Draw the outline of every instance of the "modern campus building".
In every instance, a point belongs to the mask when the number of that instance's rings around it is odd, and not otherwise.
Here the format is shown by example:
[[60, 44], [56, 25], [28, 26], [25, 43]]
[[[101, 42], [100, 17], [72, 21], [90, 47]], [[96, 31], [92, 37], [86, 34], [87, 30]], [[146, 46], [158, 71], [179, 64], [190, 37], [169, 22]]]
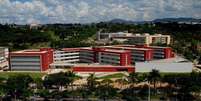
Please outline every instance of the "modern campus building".
[[92, 72], [105, 72], [124, 71], [128, 71], [130, 72], [135, 70], [135, 66], [136, 62], [147, 62], [155, 60], [166, 59], [173, 58], [174, 54], [171, 48], [169, 47], [158, 47], [154, 46], [138, 45], [115, 45], [111, 46], [102, 46], [92, 47], [72, 48], [66, 48], [59, 50], [55, 50], [54, 55], [54, 59], [55, 63], [52, 63], [58, 66], [62, 66], [62, 64], [64, 65], [73, 67], [73, 71], [78, 72], [87, 72], [85, 71]]
[[52, 62], [53, 64], [53, 50], [49, 48], [42, 48], [39, 50], [25, 50], [13, 52], [10, 53], [10, 69], [14, 71], [45, 71], [50, 68], [49, 67], [49, 66]]
[[76, 63], [80, 61], [80, 49], [78, 48], [62, 48], [64, 49], [55, 50], [54, 53], [54, 62], [58, 62], [69, 63]]
[[56, 50], [54, 53], [54, 60], [55, 62], [72, 63], [96, 63], [105, 64], [118, 65], [122, 66], [129, 65], [131, 64], [130, 57], [130, 51], [124, 50], [110, 49], [103, 47], [86, 47], [84, 48], [65, 48], [61, 50]]
[[123, 72], [121, 71], [130, 72], [148, 72], [153, 69], [157, 69], [162, 72], [192, 72], [192, 63], [188, 62], [183, 62], [183, 60], [179, 61], [180, 59], [175, 58], [175, 54], [170, 47], [160, 47], [156, 46], [138, 45], [113, 45], [111, 46], [103, 46], [89, 47], [71, 48], [55, 49], [55, 50], [48, 48], [43, 48], [39, 50], [26, 50], [14, 52], [10, 52], [10, 69], [15, 71], [45, 71], [50, 68], [65, 68], [72, 71], [77, 72]]
[[147, 33], [143, 33], [145, 34], [135, 34], [132, 36], [131, 37], [127, 37], [128, 41], [132, 44], [142, 45], [147, 44], [145, 45], [156, 44], [164, 44], [169, 45], [171, 40], [171, 39], [170, 35], [166, 35], [158, 34], [151, 35]]
[[97, 33], [97, 40], [100, 41], [113, 41], [124, 42], [126, 41], [130, 43], [130, 44], [141, 45], [149, 45], [156, 44], [154, 45], [160, 44], [164, 44], [169, 45], [171, 43], [171, 39], [170, 35], [166, 35], [158, 34], [151, 35], [147, 33], [141, 34], [123, 33], [125, 32], [111, 33], [99, 33], [101, 32]]

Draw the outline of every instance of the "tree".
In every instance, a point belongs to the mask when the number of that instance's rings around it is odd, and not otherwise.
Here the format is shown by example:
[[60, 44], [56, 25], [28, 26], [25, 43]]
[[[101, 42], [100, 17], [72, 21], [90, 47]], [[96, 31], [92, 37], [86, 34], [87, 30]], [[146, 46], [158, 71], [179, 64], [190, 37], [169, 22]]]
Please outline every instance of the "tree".
[[105, 79], [101, 81], [96, 90], [96, 95], [100, 97], [98, 98], [103, 98], [104, 101], [106, 101], [106, 99], [111, 98], [115, 98], [113, 97], [117, 96], [117, 89], [113, 88], [114, 87], [110, 84], [114, 82], [113, 81], [109, 79]]
[[133, 72], [129, 74], [128, 79], [129, 83], [131, 83], [131, 86], [130, 86], [132, 90], [131, 90], [133, 95], [135, 95], [135, 85], [138, 81], [138, 74], [134, 72]]
[[[5, 94], [5, 92], [6, 88], [5, 90], [6, 82], [5, 84], [6, 78], [0, 77], [0, 97], [4, 96]], [[0, 100], [2, 100], [1, 98]]]
[[95, 76], [95, 74], [90, 74], [88, 78], [87, 79], [87, 87], [89, 90], [90, 91], [95, 91], [95, 89], [97, 85], [98, 84], [97, 79]]
[[148, 77], [148, 81], [149, 81], [154, 84], [154, 88], [156, 92], [156, 82], [158, 82], [161, 77], [161, 76], [158, 70], [154, 69], [149, 73]]
[[27, 75], [22, 75], [22, 74], [20, 75], [10, 76], [7, 81], [6, 84], [7, 94], [14, 98], [23, 98], [23, 99], [30, 96], [32, 93], [31, 89], [29, 88], [29, 84], [33, 82], [33, 80], [31, 76]]
[[76, 76], [75, 75], [74, 73], [69, 71], [70, 72], [63, 72], [52, 74], [46, 76], [43, 82], [45, 87], [47, 88], [52, 87], [53, 87], [53, 85], [57, 86], [59, 89], [59, 91], [62, 91], [62, 89], [65, 85], [68, 89], [68, 87], [72, 82], [73, 84], [73, 80], [74, 81]]

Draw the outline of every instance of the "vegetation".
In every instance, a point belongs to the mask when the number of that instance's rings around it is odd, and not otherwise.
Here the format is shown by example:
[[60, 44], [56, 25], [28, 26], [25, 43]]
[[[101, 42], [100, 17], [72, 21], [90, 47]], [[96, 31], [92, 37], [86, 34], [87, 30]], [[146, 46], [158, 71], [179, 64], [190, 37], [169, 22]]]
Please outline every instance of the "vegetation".
[[28, 75], [35, 79], [41, 78], [41, 77], [45, 75], [45, 73], [37, 72], [0, 72], [0, 78], [2, 78], [6, 79], [11, 76], [22, 75], [20, 74]]
[[[95, 34], [98, 30], [102, 30], [102, 32], [110, 32], [127, 31], [133, 33], [146, 33], [155, 34], [153, 33], [170, 34], [173, 38], [173, 44], [170, 46], [173, 47], [175, 52], [184, 56], [193, 61], [194, 60], [200, 60], [200, 53], [201, 53], [199, 48], [201, 45], [201, 25], [197, 24], [198, 25], [188, 24], [179, 24], [174, 22], [170, 23], [165, 23], [143, 24], [136, 25], [132, 24], [120, 24], [122, 23], [115, 24], [117, 23], [99, 22], [101, 23], [84, 24], [86, 25], [78, 24], [51, 24], [43, 25], [37, 29], [30, 29], [28, 25], [0, 25], [0, 46], [6, 46], [13, 50], [32, 48], [49, 47], [57, 48], [68, 47], [76, 47], [91, 46], [95, 45]], [[111, 44], [119, 44], [115, 42], [114, 42]]]
[[[45, 75], [44, 79], [41, 78], [45, 74], [35, 73], [29, 73], [21, 72], [23, 73], [4, 72], [0, 73], [0, 95], [2, 99], [6, 101], [12, 99], [29, 100], [32, 98], [40, 97], [45, 99], [45, 100], [53, 98], [58, 100], [64, 98], [77, 99], [81, 98], [89, 100], [92, 99], [100, 99], [104, 100], [111, 99], [124, 99], [130, 101], [135, 101], [146, 100], [148, 95], [148, 90], [150, 86], [150, 92], [151, 98], [158, 99], [165, 99], [185, 101], [201, 100], [200, 92], [201, 90], [201, 73], [177, 74], [160, 74], [160, 71], [153, 70], [152, 72], [144, 74], [131, 73], [127, 76], [120, 74], [116, 74], [107, 76], [100, 78], [96, 78], [94, 74], [91, 74], [87, 79], [87, 84], [77, 85], [73, 83], [79, 78], [72, 72], [60, 73]], [[190, 60], [196, 60], [201, 64], [201, 53], [199, 48], [201, 45], [201, 25], [183, 24], [173, 23], [166, 23], [144, 24], [140, 25], [126, 24], [118, 24], [101, 22], [96, 24], [88, 24], [84, 25], [78, 24], [60, 24], [44, 25], [36, 29], [30, 29], [28, 25], [23, 26], [11, 25], [0, 25], [0, 46], [6, 46], [13, 50], [25, 49], [30, 48], [51, 47], [55, 48], [72, 47], [92, 46], [95, 45], [95, 39], [94, 35], [98, 30], [102, 29], [103, 32], [109, 32], [128, 31], [134, 33], [148, 33], [152, 34], [156, 33], [169, 34], [173, 37], [173, 44], [169, 45], [173, 47], [174, 51], [184, 56]], [[110, 78], [118, 78], [114, 81]], [[115, 41], [111, 44], [117, 44]], [[118, 86], [114, 86], [117, 82]]]
[[124, 73], [116, 73], [114, 74], [108, 75], [97, 78], [100, 79], [106, 79], [117, 78], [121, 78], [127, 75], [123, 74]]
[[[0, 95], [1, 100], [29, 100], [37, 98], [42, 98], [47, 100], [49, 99], [62, 100], [60, 99], [76, 100], [80, 99], [91, 100], [97, 100], [101, 99], [106, 101], [110, 99], [123, 99], [129, 101], [134, 101], [147, 100], [149, 93], [149, 86], [150, 88], [150, 94], [152, 100], [162, 99], [171, 100], [186, 101], [201, 100], [200, 92], [201, 90], [201, 83], [199, 82], [201, 79], [201, 73], [194, 72], [192, 73], [174, 74], [176, 73], [164, 74], [160, 74], [160, 71], [154, 70], [149, 73], [131, 73], [127, 76], [117, 78], [114, 80], [110, 78], [106, 78], [100, 79], [96, 78], [94, 74], [90, 74], [90, 75], [87, 79], [83, 79], [79, 78], [72, 72], [60, 72], [60, 73], [44, 75], [43, 79], [41, 78], [34, 78], [27, 74], [23, 74], [17, 73], [14, 75], [7, 75], [8, 78], [2, 77], [0, 79]], [[74, 82], [78, 80], [86, 80], [86, 83], [75, 84]]]

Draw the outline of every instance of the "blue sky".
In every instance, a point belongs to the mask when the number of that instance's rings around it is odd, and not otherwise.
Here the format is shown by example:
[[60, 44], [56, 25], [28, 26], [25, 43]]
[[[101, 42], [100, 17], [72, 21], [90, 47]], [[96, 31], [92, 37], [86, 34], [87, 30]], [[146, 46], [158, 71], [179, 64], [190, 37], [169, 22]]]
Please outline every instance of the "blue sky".
[[153, 20], [159, 18], [183, 17], [201, 18], [201, 0], [0, 0], [0, 22], [3, 23], [7, 22], [12, 23], [24, 24], [37, 23], [86, 23], [95, 22], [106, 21], [117, 18], [121, 19], [137, 21], [149, 20]]

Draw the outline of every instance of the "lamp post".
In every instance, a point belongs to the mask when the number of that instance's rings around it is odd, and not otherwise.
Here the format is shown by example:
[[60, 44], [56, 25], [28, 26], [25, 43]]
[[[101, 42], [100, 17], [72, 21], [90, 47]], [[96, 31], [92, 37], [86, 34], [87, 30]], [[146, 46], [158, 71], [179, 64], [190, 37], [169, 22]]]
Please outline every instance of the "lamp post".
[[148, 84], [148, 99], [147, 97], [148, 101], [151, 101], [150, 93], [151, 93], [150, 87], [150, 83], [147, 78], [146, 80], [143, 81], [146, 81]]
[[148, 101], [151, 101], [150, 94], [150, 82], [148, 80]]

